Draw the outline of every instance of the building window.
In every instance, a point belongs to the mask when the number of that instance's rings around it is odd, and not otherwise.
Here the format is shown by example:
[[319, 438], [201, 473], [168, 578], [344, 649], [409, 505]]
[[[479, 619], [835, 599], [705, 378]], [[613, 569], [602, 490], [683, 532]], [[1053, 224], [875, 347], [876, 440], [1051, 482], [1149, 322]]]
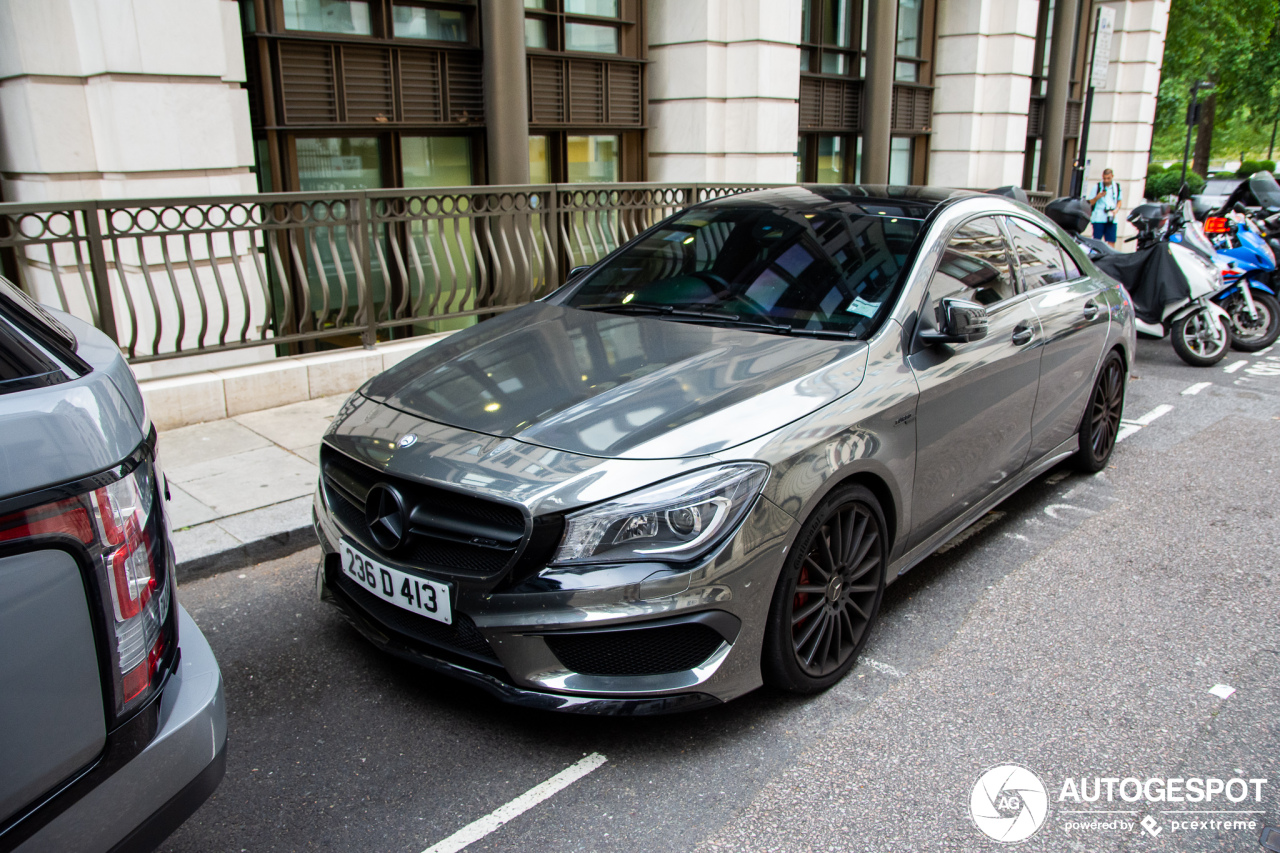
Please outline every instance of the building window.
[[530, 147], [529, 151], [530, 181], [538, 183], [616, 182], [645, 180], [644, 134], [645, 111], [644, 62], [647, 42], [643, 32], [643, 0], [524, 0], [526, 45], [528, 52]]
[[619, 178], [619, 137], [615, 135], [591, 135], [589, 136], [568, 136], [566, 141], [567, 145], [567, 177], [569, 183], [608, 182], [617, 182]]
[[889, 173], [888, 183], [894, 185], [908, 185], [912, 183], [912, 178], [915, 143], [915, 139], [908, 137], [892, 137], [890, 148]]
[[392, 35], [396, 38], [408, 38], [452, 42], [467, 42], [469, 38], [466, 15], [462, 9], [445, 9], [412, 5], [395, 4], [392, 9], [393, 25]]
[[920, 65], [923, 57], [922, 40], [924, 0], [898, 0], [895, 77], [897, 81], [914, 83], [921, 82]]
[[284, 0], [284, 29], [352, 35], [371, 35], [372, 31], [369, 4], [366, 0]]
[[856, 0], [804, 0], [802, 8], [801, 70], [815, 73], [848, 76], [862, 76], [862, 54], [865, 49], [865, 4]]
[[353, 137], [303, 138], [296, 139], [296, 159], [299, 190], [309, 192], [339, 192], [347, 190], [377, 189], [383, 186], [381, 146], [378, 138]]
[[628, 22], [620, 21], [619, 0], [525, 0], [525, 34], [526, 48], [587, 53], [616, 54], [625, 53], [622, 43], [623, 29]]
[[461, 187], [473, 184], [472, 155], [472, 140], [468, 137], [459, 136], [443, 137], [401, 136], [400, 141], [402, 184], [405, 188], [446, 187]]

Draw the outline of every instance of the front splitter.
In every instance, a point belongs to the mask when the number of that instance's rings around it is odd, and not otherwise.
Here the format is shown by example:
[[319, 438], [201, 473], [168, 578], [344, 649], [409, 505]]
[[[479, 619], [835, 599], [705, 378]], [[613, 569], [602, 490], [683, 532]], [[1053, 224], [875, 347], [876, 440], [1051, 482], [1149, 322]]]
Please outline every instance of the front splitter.
[[602, 716], [645, 716], [684, 712], [722, 704], [720, 699], [705, 693], [682, 693], [638, 698], [583, 696], [535, 691], [513, 685], [495, 676], [456, 662], [434, 656], [416, 644], [403, 640], [393, 632], [385, 630], [368, 618], [357, 605], [353, 605], [342, 595], [323, 585], [320, 597], [338, 608], [357, 631], [378, 648], [433, 672], [477, 686], [505, 703], [539, 710]]

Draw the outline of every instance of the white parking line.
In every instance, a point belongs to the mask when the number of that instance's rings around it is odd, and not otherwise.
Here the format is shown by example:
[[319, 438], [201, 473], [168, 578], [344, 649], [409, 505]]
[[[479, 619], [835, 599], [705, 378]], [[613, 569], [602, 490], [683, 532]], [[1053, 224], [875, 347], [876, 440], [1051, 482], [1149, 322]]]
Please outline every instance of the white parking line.
[[470, 824], [429, 848], [422, 853], [455, 853], [489, 834], [514, 818], [557, 793], [606, 763], [606, 757], [597, 753], [592, 753], [549, 779], [543, 782], [482, 818]]
[[1237, 371], [1244, 367], [1249, 363], [1248, 360], [1242, 360], [1231, 363], [1223, 368], [1224, 372], [1229, 374]]
[[897, 678], [905, 677], [905, 673], [889, 664], [862, 656], [859, 661], [882, 673], [890, 675]]
[[1273, 345], [1269, 346], [1262, 350], [1256, 352], [1254, 355], [1258, 357], [1263, 357], [1270, 353], [1274, 347], [1274, 343]]
[[1168, 404], [1162, 404], [1138, 418], [1134, 419], [1133, 422], [1141, 426], [1147, 426], [1159, 418], [1173, 410], [1173, 406]]
[[1191, 396], [1196, 395], [1201, 391], [1211, 386], [1214, 383], [1206, 381], [1194, 384], [1185, 389], [1181, 393], [1182, 396]]

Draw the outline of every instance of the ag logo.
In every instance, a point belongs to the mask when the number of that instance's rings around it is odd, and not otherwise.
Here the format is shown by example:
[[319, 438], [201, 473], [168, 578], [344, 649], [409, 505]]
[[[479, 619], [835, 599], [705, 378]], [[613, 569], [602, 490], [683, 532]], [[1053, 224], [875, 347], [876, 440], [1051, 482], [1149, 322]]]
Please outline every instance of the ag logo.
[[970, 800], [970, 812], [975, 825], [987, 836], [997, 841], [1007, 843], [1021, 842], [1032, 836], [1044, 824], [1048, 810], [1048, 799], [1046, 790], [1040, 779], [1031, 771], [1018, 765], [1006, 764], [993, 767], [982, 774], [973, 787]]

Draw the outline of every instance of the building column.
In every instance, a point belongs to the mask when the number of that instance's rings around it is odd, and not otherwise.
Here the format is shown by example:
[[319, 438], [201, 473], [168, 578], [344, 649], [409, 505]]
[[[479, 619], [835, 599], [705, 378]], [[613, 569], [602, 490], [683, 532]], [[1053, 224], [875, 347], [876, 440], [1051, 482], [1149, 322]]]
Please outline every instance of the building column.
[[933, 131], [929, 169], [930, 184], [966, 188], [991, 188], [1022, 183], [1039, 0], [938, 0]]
[[1079, 0], [1058, 0], [1055, 4], [1050, 47], [1050, 63], [1045, 104], [1045, 120], [1042, 147], [1043, 167], [1041, 171], [1041, 181], [1045, 190], [1057, 196], [1062, 190], [1064, 173], [1063, 165], [1067, 104], [1069, 97]]
[[1141, 203], [1153, 128], [1170, 4], [1170, 0], [1126, 0], [1107, 4], [1117, 11], [1107, 83], [1095, 91], [1085, 178], [1085, 188], [1099, 181], [1103, 168], [1111, 168], [1122, 191], [1122, 204], [1116, 220], [1122, 224], [1131, 208]]
[[648, 175], [655, 182], [791, 183], [795, 180], [799, 113], [798, 109], [801, 12], [801, 0], [649, 0], [647, 17], [649, 42], [648, 93], [650, 129], [648, 133]]
[[887, 183], [889, 174], [892, 116], [892, 104], [895, 68], [897, 25], [897, 0], [866, 0], [868, 4], [867, 63], [863, 97], [864, 105], [864, 121], [860, 178], [861, 183], [876, 184]]
[[493, 184], [529, 184], [529, 138], [527, 65], [524, 38], [524, 0], [484, 0], [480, 4], [482, 20], [484, 59], [484, 84], [488, 183]]

